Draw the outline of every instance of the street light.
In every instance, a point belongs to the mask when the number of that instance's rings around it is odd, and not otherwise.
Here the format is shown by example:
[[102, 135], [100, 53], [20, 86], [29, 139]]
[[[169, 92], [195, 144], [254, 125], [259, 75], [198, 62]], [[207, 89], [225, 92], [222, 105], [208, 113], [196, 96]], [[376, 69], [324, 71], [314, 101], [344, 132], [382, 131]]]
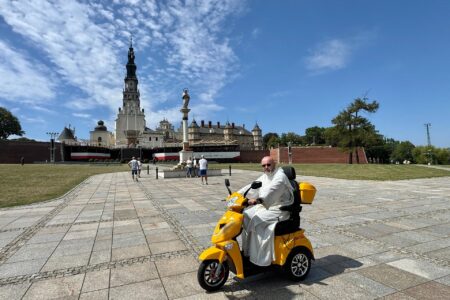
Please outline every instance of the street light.
[[55, 162], [55, 140], [56, 136], [60, 133], [54, 132], [47, 132], [46, 134], [50, 136], [50, 162], [53, 163]]

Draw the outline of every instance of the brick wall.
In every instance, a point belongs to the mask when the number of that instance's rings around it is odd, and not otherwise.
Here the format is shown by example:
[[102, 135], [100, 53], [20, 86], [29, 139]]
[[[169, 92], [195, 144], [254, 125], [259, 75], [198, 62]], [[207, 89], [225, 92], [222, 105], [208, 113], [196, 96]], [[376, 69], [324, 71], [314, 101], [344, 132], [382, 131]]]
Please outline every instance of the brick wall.
[[264, 156], [266, 156], [270, 155], [270, 151], [268, 150], [253, 150], [255, 151], [249, 150], [241, 150], [240, 153], [240, 162], [245, 163], [259, 163]]
[[[36, 161], [42, 162], [47, 160], [50, 161], [50, 142], [24, 142], [10, 141], [0, 141], [0, 163], [20, 163], [20, 158], [24, 157], [26, 163], [32, 163]], [[55, 161], [61, 161], [61, 149], [60, 151], [61, 143], [55, 143]]]
[[[295, 163], [348, 163], [348, 153], [341, 152], [339, 148], [333, 147], [292, 147], [292, 162]], [[270, 149], [270, 156], [276, 161], [283, 163], [289, 163], [288, 151], [288, 147], [280, 147], [279, 149]], [[367, 164], [368, 162], [363, 148], [359, 148], [358, 151], [360, 162], [360, 164]], [[353, 154], [353, 163], [356, 163], [356, 158]]]

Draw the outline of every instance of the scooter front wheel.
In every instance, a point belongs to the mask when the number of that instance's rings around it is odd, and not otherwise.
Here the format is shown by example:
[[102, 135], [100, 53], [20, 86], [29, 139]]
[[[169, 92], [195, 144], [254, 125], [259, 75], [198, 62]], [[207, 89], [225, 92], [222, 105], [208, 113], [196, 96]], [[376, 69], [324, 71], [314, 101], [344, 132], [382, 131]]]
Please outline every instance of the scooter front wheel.
[[298, 281], [304, 280], [308, 274], [310, 270], [311, 266], [311, 259], [309, 254], [304, 249], [300, 248], [294, 248], [288, 257], [284, 265], [284, 269], [287, 275], [291, 280]]
[[229, 267], [227, 262], [220, 263], [216, 260], [204, 260], [200, 265], [198, 270], [197, 277], [199, 283], [201, 287], [207, 291], [215, 291], [219, 289], [224, 285], [228, 278], [229, 274]]

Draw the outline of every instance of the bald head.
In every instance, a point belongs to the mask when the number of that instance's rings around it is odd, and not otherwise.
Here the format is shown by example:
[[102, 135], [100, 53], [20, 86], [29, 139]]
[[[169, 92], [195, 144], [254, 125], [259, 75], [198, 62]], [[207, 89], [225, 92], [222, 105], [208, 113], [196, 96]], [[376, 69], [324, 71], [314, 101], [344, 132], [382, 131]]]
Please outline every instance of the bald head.
[[264, 173], [269, 174], [267, 173], [272, 173], [275, 168], [276, 164], [272, 157], [268, 156], [265, 156], [261, 161], [261, 166], [263, 167], [264, 171]]

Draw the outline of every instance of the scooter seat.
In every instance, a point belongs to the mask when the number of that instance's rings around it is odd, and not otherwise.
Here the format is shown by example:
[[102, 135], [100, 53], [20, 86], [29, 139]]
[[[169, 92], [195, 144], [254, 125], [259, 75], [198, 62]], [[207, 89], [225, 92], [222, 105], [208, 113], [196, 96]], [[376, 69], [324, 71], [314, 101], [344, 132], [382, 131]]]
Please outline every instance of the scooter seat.
[[282, 221], [278, 223], [277, 224], [275, 228], [275, 236], [278, 236], [293, 233], [299, 230], [300, 228], [300, 219], [297, 220], [289, 219], [288, 220]]

